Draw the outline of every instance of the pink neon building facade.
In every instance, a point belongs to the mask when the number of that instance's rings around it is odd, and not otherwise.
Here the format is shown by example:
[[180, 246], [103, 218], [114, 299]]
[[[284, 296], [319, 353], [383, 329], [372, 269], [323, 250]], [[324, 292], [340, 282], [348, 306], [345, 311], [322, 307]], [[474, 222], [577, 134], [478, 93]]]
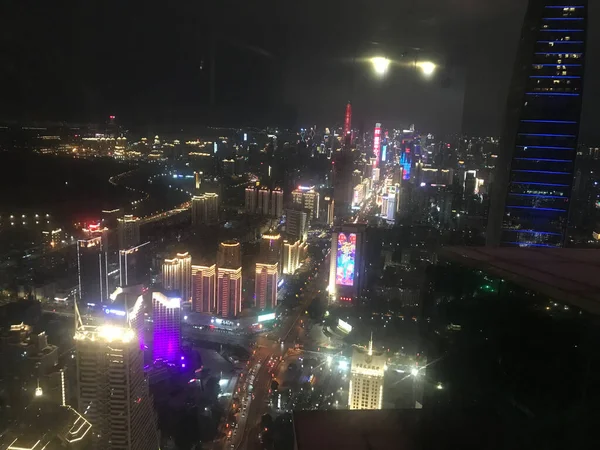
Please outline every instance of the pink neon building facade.
[[160, 359], [172, 362], [179, 362], [181, 358], [181, 297], [170, 297], [160, 292], [152, 292], [153, 324], [153, 358], [155, 361]]

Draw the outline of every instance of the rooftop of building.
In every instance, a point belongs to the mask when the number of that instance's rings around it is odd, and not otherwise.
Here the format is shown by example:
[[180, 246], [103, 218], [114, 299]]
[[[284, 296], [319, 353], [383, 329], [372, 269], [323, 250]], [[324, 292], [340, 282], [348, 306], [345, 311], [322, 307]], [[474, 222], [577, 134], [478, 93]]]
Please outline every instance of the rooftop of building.
[[9, 428], [0, 438], [0, 450], [17, 450], [42, 448], [49, 450], [64, 448], [84, 448], [91, 443], [85, 438], [91, 438], [89, 432], [92, 427], [79, 413], [69, 406], [62, 406], [42, 396], [36, 397], [18, 418], [14, 425]]
[[544, 248], [508, 248], [476, 247], [445, 247], [439, 252], [441, 256], [468, 266], [485, 271], [531, 290], [547, 295], [557, 301], [575, 306], [592, 314], [600, 314], [600, 252], [594, 249]]

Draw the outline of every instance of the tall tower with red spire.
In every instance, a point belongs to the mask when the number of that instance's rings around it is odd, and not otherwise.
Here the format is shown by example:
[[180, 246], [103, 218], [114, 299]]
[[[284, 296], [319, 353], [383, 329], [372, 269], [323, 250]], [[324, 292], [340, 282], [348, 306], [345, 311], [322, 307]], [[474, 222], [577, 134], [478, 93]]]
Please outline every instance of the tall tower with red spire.
[[346, 107], [343, 131], [343, 138], [344, 142], [350, 141], [351, 129], [352, 108], [350, 102], [348, 102]]

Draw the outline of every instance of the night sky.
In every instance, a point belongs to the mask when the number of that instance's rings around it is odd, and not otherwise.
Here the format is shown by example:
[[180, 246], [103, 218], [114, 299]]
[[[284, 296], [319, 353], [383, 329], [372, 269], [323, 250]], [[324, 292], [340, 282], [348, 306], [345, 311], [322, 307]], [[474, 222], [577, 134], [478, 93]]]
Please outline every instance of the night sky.
[[[351, 98], [354, 105], [355, 125], [369, 128], [376, 119], [391, 127], [415, 123], [420, 130], [447, 133], [499, 134], [507, 90], [526, 2], [522, 0], [367, 0], [166, 1], [101, 1], [29, 2], [6, 0], [0, 12], [0, 81], [2, 88], [0, 120], [44, 120], [97, 121], [115, 113], [122, 123], [133, 126], [191, 126], [217, 122], [229, 125], [331, 126], [341, 124], [345, 102]], [[600, 25], [594, 28], [596, 10], [592, 4], [585, 87], [583, 137], [589, 139], [600, 138], [593, 127], [599, 118], [592, 101], [600, 95], [598, 46]], [[444, 65], [433, 80], [426, 81], [413, 69], [395, 65], [383, 82], [374, 78], [360, 58], [380, 53], [408, 65], [416, 59], [429, 59]], [[211, 43], [214, 39], [216, 53], [216, 107], [209, 107], [209, 67]]]

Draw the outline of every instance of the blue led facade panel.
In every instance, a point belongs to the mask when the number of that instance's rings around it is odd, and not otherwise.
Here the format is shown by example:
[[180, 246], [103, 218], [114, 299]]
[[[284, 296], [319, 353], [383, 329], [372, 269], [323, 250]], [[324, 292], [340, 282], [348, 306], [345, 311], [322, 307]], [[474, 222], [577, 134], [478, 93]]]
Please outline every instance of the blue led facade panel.
[[487, 240], [489, 245], [525, 247], [560, 247], [564, 245], [567, 227], [581, 112], [587, 17], [587, 2], [583, 0], [571, 3], [546, 0], [532, 0], [527, 11], [519, 53], [509, 95], [505, 124], [490, 211]]

